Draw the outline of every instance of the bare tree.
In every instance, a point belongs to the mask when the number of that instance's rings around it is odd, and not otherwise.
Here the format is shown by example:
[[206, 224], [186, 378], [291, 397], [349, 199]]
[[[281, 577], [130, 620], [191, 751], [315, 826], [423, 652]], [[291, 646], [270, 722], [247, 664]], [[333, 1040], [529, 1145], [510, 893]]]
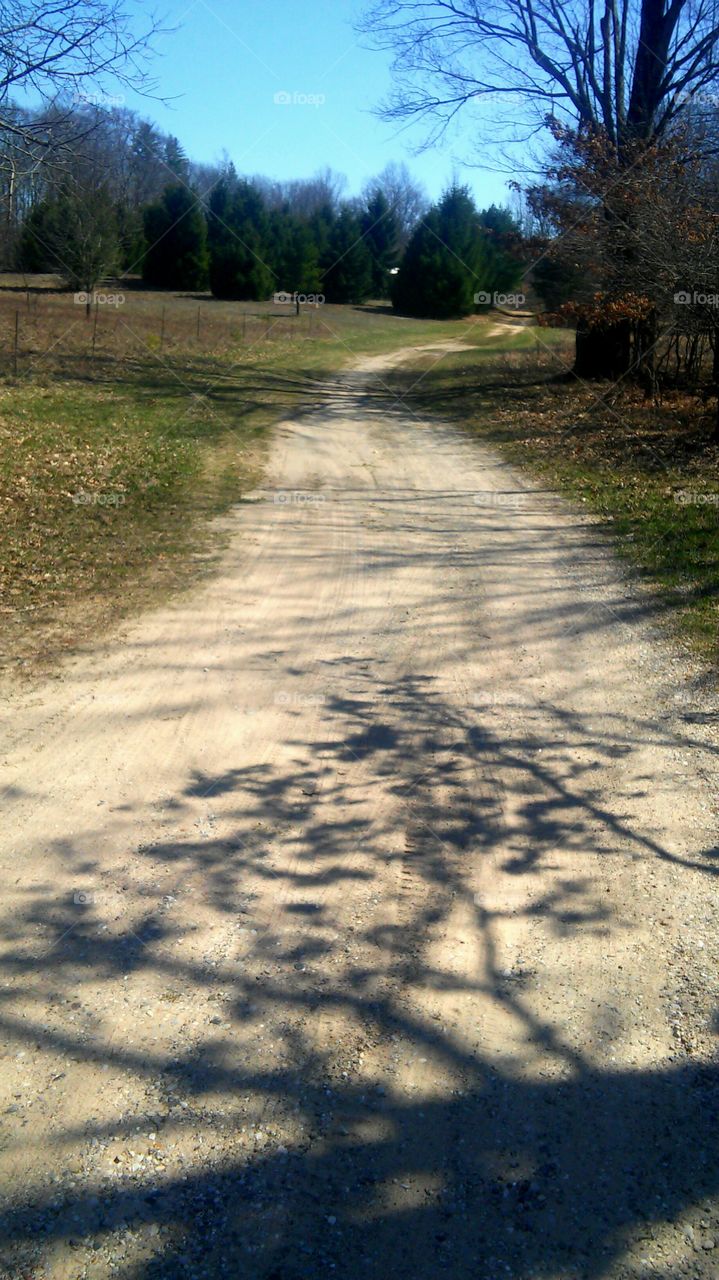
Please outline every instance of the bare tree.
[[[77, 139], [72, 130], [77, 123], [67, 105], [119, 105], [116, 91], [109, 100], [106, 87], [123, 85], [148, 93], [155, 87], [147, 72], [152, 40], [161, 28], [153, 16], [141, 18], [131, 0], [7, 0], [0, 4], [0, 129], [16, 139], [17, 152], [50, 151]], [[13, 105], [14, 95], [31, 90], [49, 106], [48, 111], [26, 116]]]
[[685, 111], [690, 101], [715, 82], [719, 68], [719, 16], [714, 0], [545, 0], [498, 0], [490, 5], [481, 0], [379, 0], [370, 7], [360, 27], [379, 45], [393, 50], [396, 90], [384, 111], [391, 118], [425, 117], [443, 125], [463, 107], [490, 97], [496, 102], [514, 100], [528, 122], [564, 113], [570, 122], [600, 128], [619, 149], [626, 140], [658, 136]]
[[[389, 119], [423, 118], [431, 125], [434, 139], [461, 110], [490, 99], [495, 103], [514, 103], [513, 116], [528, 125], [564, 123], [581, 137], [599, 136], [610, 151], [602, 213], [609, 223], [617, 220], [610, 193], [623, 174], [640, 161], [641, 152], [670, 134], [719, 77], [719, 11], [714, 0], [486, 0], [378, 0], [369, 10], [361, 27], [381, 46], [393, 49], [396, 92], [384, 110]], [[617, 347], [606, 320], [583, 329], [577, 372], [615, 376]], [[629, 347], [623, 342], [624, 359], [629, 360]]]
[[68, 286], [81, 292], [77, 298], [85, 304], [86, 315], [90, 314], [93, 290], [101, 279], [116, 269], [118, 254], [118, 231], [115, 205], [109, 192], [101, 186], [90, 190], [71, 186], [67, 191], [35, 209], [23, 227], [23, 251], [34, 267], [55, 272], [63, 278]]
[[363, 191], [363, 204], [366, 205], [369, 199], [379, 191], [383, 193], [392, 209], [397, 222], [399, 247], [404, 248], [417, 224], [429, 207], [430, 202], [424, 189], [414, 181], [405, 163], [390, 162], [377, 177], [369, 180]]

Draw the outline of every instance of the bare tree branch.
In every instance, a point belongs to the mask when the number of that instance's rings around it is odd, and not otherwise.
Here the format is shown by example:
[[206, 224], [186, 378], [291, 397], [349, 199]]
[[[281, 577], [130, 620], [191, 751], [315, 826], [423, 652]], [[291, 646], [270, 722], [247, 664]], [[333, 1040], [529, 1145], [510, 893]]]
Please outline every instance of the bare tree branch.
[[[0, 4], [0, 130], [16, 139], [17, 145], [32, 153], [38, 148], [50, 151], [66, 138], [62, 126], [71, 122], [71, 112], [56, 109], [56, 103], [103, 101], [108, 85], [123, 85], [148, 94], [156, 88], [148, 70], [153, 38], [163, 30], [155, 17], [144, 12], [131, 0], [68, 0], [62, 3], [43, 3], [36, 0], [6, 0]], [[49, 105], [47, 119], [18, 112], [11, 99], [22, 91], [30, 91]]]
[[435, 139], [462, 107], [481, 104], [490, 95], [500, 101], [515, 97], [524, 106], [525, 123], [539, 111], [581, 127], [599, 129], [620, 149], [636, 140], [651, 141], [681, 116], [691, 96], [719, 79], [719, 20], [713, 0], [514, 0], [464, 0], [374, 0], [359, 27], [374, 45], [393, 51], [396, 90], [381, 110], [387, 118], [398, 120], [426, 119], [433, 126]]

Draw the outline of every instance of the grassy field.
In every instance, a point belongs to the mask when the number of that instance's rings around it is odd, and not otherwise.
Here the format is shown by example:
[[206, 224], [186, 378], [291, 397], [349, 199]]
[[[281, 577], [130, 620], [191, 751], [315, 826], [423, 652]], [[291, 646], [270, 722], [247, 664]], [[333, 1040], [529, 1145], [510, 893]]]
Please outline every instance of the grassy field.
[[324, 307], [293, 315], [289, 307], [218, 302], [207, 296], [174, 295], [108, 286], [88, 317], [85, 306], [55, 289], [52, 278], [5, 277], [0, 283], [0, 666], [32, 671], [40, 664], [52, 667], [58, 656], [122, 616], [182, 586], [220, 546], [208, 518], [236, 502], [258, 481], [268, 427], [291, 408], [316, 401], [325, 379], [360, 355], [458, 336], [469, 342], [486, 340], [487, 323], [433, 323], [398, 318], [379, 308]]
[[388, 380], [418, 412], [435, 414], [455, 422], [492, 445], [595, 513], [643, 580], [656, 591], [668, 622], [701, 656], [716, 665], [719, 652], [719, 446], [712, 441], [714, 401], [701, 413], [695, 400], [677, 393], [656, 404], [626, 386], [583, 384], [571, 379], [573, 335], [565, 332], [530, 329], [503, 340], [504, 352], [485, 349], [449, 355], [438, 362], [423, 356], [388, 375]]

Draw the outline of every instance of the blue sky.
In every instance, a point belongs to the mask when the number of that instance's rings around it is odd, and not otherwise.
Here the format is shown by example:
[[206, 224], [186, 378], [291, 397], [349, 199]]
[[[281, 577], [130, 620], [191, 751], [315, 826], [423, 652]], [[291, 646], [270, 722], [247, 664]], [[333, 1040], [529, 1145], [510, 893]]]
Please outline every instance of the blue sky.
[[[362, 6], [352, 0], [167, 0], [161, 11], [166, 24], [178, 28], [157, 41], [158, 56], [151, 65], [161, 96], [174, 100], [168, 105], [126, 93], [126, 104], [177, 136], [193, 160], [214, 161], [226, 150], [240, 173], [262, 173], [275, 178], [307, 177], [326, 165], [348, 176], [347, 194], [352, 194], [391, 160], [404, 160], [434, 198], [455, 174], [470, 186], [481, 205], [509, 200], [503, 175], [460, 167], [462, 158], [472, 156], [469, 123], [466, 137], [416, 156], [411, 147], [421, 140], [421, 131], [398, 132], [398, 127], [378, 120], [371, 111], [390, 89], [389, 54], [362, 47], [353, 30], [352, 20]], [[291, 102], [276, 103], [275, 94], [288, 94]]]

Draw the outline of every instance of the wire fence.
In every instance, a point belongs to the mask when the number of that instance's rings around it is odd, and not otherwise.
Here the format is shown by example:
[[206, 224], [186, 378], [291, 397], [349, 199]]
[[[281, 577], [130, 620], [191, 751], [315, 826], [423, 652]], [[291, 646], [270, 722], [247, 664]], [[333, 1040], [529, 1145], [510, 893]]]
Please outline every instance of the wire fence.
[[269, 304], [220, 302], [213, 299], [122, 291], [119, 286], [108, 285], [91, 295], [55, 293], [33, 288], [0, 290], [0, 373], [7, 377], [26, 376], [43, 370], [58, 373], [64, 369], [83, 370], [87, 376], [99, 375], [108, 365], [156, 360], [228, 358], [239, 359], [243, 352], [262, 344], [308, 340], [328, 334], [318, 306], [302, 307], [298, 315], [293, 307]]

